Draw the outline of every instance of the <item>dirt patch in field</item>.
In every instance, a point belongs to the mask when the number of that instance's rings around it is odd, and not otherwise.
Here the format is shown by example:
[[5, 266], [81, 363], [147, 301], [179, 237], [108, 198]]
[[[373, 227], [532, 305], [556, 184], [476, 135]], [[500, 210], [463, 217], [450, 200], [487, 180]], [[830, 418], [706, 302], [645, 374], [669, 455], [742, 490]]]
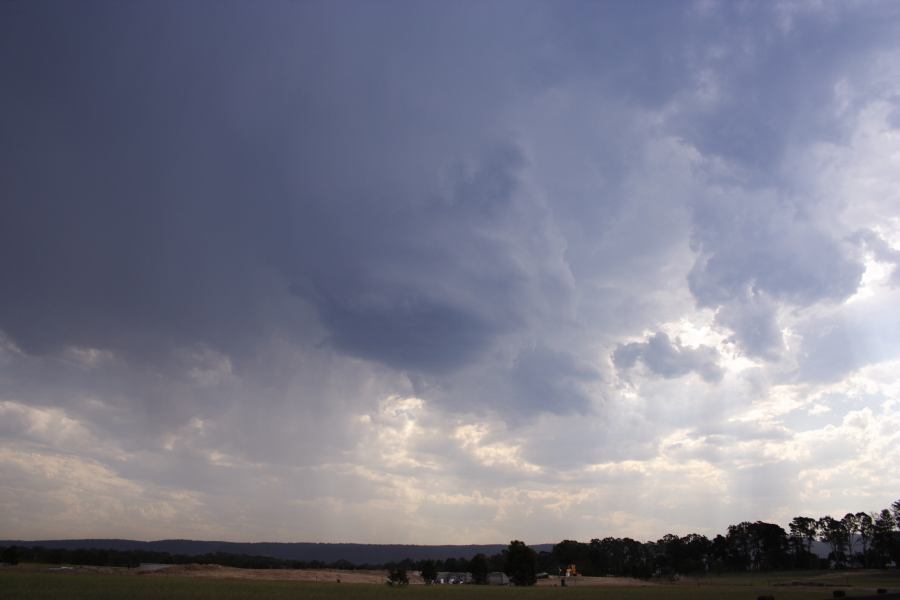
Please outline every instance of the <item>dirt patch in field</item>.
[[[186, 564], [173, 566], [157, 571], [142, 573], [143, 577], [177, 576], [186, 577], [261, 580], [294, 581], [329, 583], [384, 584], [387, 580], [387, 572], [379, 570], [342, 570], [326, 569], [316, 570], [304, 569], [300, 570], [282, 569], [243, 569], [212, 564]], [[636, 579], [621, 577], [595, 577], [579, 576], [567, 578], [566, 583], [569, 587], [628, 587], [655, 586], [659, 584]], [[538, 580], [537, 585], [543, 587], [560, 586], [560, 578], [553, 578]], [[418, 572], [409, 571], [410, 584], [416, 585], [425, 583]]]
[[[598, 577], [579, 576], [573, 577], [565, 578], [567, 587], [596, 587], [600, 586], [615, 587], [640, 587], [655, 586], [658, 584], [642, 580], [623, 577]], [[544, 587], [561, 586], [560, 577], [551, 577], [547, 579], [538, 580], [537, 585]]]
[[[331, 583], [353, 583], [384, 584], [387, 580], [387, 572], [378, 570], [343, 570], [323, 569], [319, 570], [297, 569], [244, 569], [211, 564], [186, 564], [172, 566], [161, 570], [141, 574], [148, 577], [171, 576], [257, 580], [296, 581]], [[410, 584], [423, 583], [422, 579], [415, 573], [409, 573]]]

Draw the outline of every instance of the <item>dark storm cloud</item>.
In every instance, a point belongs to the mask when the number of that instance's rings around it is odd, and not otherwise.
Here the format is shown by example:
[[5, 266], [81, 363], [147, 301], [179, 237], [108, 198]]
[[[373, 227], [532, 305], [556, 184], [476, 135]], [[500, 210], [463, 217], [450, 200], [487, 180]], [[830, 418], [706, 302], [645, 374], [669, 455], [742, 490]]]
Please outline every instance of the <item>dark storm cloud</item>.
[[692, 242], [698, 254], [688, 277], [690, 290], [700, 306], [718, 308], [716, 322], [732, 330], [731, 340], [750, 356], [774, 359], [782, 347], [782, 335], [777, 319], [778, 303], [807, 306], [820, 302], [840, 302], [851, 296], [860, 284], [865, 269], [852, 245], [831, 234], [810, 218], [808, 206], [785, 200], [770, 192], [751, 194], [736, 189], [728, 196], [696, 202], [693, 215], [694, 229]]
[[[36, 4], [7, 6], [13, 14], [4, 21], [4, 71], [11, 77], [2, 101], [4, 142], [1, 147], [5, 192], [0, 268], [7, 292], [0, 301], [0, 326], [28, 351], [45, 352], [70, 344], [129, 350], [199, 340], [234, 349], [249, 330], [258, 327], [259, 291], [268, 287], [256, 270], [287, 216], [279, 197], [266, 183], [277, 178], [278, 168], [265, 157], [267, 147], [245, 145], [217, 98], [224, 84], [218, 64], [230, 62], [228, 46], [218, 57], [167, 9], [147, 10], [136, 5], [89, 4], [74, 8]], [[209, 22], [211, 35], [222, 34], [221, 23]]]
[[758, 293], [746, 298], [739, 298], [719, 308], [716, 315], [716, 323], [731, 330], [733, 334], [728, 341], [735, 343], [750, 356], [775, 360], [783, 347], [783, 335], [777, 321], [777, 304], [763, 294]]
[[3, 41], [8, 94], [3, 94], [3, 142], [4, 217], [0, 234], [0, 270], [6, 291], [0, 300], [0, 326], [27, 352], [46, 353], [71, 345], [108, 348], [144, 355], [197, 341], [237, 353], [269, 329], [303, 337], [309, 330], [289, 332], [291, 302], [270, 299], [292, 294], [317, 310], [329, 341], [343, 351], [401, 368], [442, 370], [472, 359], [499, 332], [510, 328], [528, 312], [529, 290], [554, 273], [525, 273], [510, 224], [530, 218], [518, 195], [517, 171], [525, 160], [494, 123], [498, 104], [533, 77], [473, 14], [450, 8], [438, 13], [407, 4], [400, 11], [319, 4], [284, 5], [249, 15], [229, 3], [212, 14], [193, 6], [92, 4], [78, 9], [36, 4], [7, 6]]
[[695, 372], [705, 380], [712, 383], [722, 380], [723, 372], [717, 363], [719, 358], [718, 352], [715, 348], [702, 345], [695, 348], [685, 348], [677, 339], [673, 342], [665, 332], [658, 332], [643, 342], [634, 342], [619, 345], [613, 353], [613, 362], [618, 369], [624, 371], [633, 367], [640, 359], [650, 371], [665, 378], [676, 378]]
[[704, 154], [724, 160], [706, 174], [720, 193], [697, 199], [693, 209], [693, 245], [698, 255], [687, 280], [699, 306], [718, 308], [717, 323], [733, 331], [731, 340], [750, 356], [773, 360], [783, 347], [776, 307], [778, 303], [807, 306], [823, 301], [840, 302], [854, 294], [864, 269], [854, 249], [826, 226], [828, 208], [819, 209], [817, 198], [795, 197], [794, 170], [783, 167], [791, 152], [810, 143], [845, 144], [849, 137], [848, 121], [835, 116], [859, 108], [854, 106], [856, 89], [863, 90], [870, 55], [895, 34], [895, 22], [874, 5], [848, 12], [837, 6], [819, 7], [800, 5], [729, 6], [698, 17], [699, 27], [711, 27], [703, 44], [695, 45], [690, 59], [698, 75], [698, 102], [690, 103], [673, 118], [671, 127]]
[[518, 354], [510, 379], [514, 382], [514, 406], [523, 408], [531, 412], [554, 412], [558, 413], [579, 412], [586, 412], [591, 404], [590, 395], [583, 389], [584, 385], [597, 379], [597, 373], [589, 366], [579, 363], [576, 358], [566, 353], [556, 352], [544, 347], [527, 348]]
[[[144, 5], [89, 4], [91, 11], [33, 3], [11, 7], [4, 38], [11, 93], [3, 97], [5, 143], [0, 148], [8, 199], [1, 239], [0, 272], [9, 291], [0, 298], [0, 327], [28, 352], [48, 352], [71, 344], [146, 354], [200, 341], [231, 353], [250, 347], [262, 332], [276, 331], [403, 369], [439, 372], [473, 361], [502, 334], [527, 326], [540, 306], [567, 305], [566, 267], [544, 257], [551, 216], [528, 197], [519, 176], [529, 163], [510, 132], [504, 110], [546, 86], [591, 79], [611, 98], [657, 108], [691, 87], [697, 68], [715, 67], [680, 31], [688, 25], [717, 28], [683, 8], [671, 7], [648, 16], [616, 5], [549, 8], [517, 4], [511, 30], [498, 33], [491, 23], [507, 14], [500, 2], [470, 10], [448, 7], [285, 4], [249, 15], [235, 3], [213, 13], [172, 3]], [[689, 282], [702, 307], [744, 300], [749, 287], [798, 304], [849, 295], [860, 270], [825, 233], [798, 218], [794, 227], [776, 230], [789, 213], [746, 210], [750, 219], [734, 219], [730, 201], [717, 199], [695, 210], [695, 240], [699, 256]], [[731, 94], [715, 110], [717, 115], [739, 114], [753, 132], [774, 111], [799, 65], [791, 65], [758, 111], [743, 111]], [[616, 200], [560, 197], [561, 214], [593, 214], [586, 232], [600, 227]], [[789, 50], [776, 44], [745, 58], [739, 80], [719, 82], [731, 91]], [[628, 45], [628, 61], [614, 53], [629, 28], [660, 34], [657, 46]], [[686, 136], [703, 150], [705, 139], [734, 139], [715, 124]], [[839, 35], [827, 22], [811, 19], [802, 40]], [[607, 180], [628, 167], [624, 153], [608, 152]], [[318, 315], [319, 328], [296, 316], [309, 307]], [[784, 144], [778, 124], [765, 139]], [[741, 341], [743, 326], [724, 316]], [[685, 114], [692, 124], [707, 118]]]
[[[681, 234], [655, 200], [630, 217], [627, 182], [639, 148], [641, 111], [667, 110], [663, 131], [746, 170], [773, 162], [796, 140], [829, 134], [814, 106], [886, 34], [864, 9], [839, 28], [826, 14], [795, 18], [785, 31], [768, 7], [749, 8], [747, 14], [671, 5], [648, 14], [618, 4], [546, 6], [494, 3], [478, 6], [280, 4], [249, 13], [237, 2], [210, 12], [199, 5], [90, 3], [79, 9], [35, 2], [4, 5], [3, 65], [10, 91], [2, 96], [4, 217], [0, 225], [0, 328], [28, 353], [54, 353], [71, 346], [99, 347], [164, 362], [171, 349], [199, 344], [246, 357], [266, 337], [276, 335], [431, 376], [475, 364], [507, 334], [560, 331], [583, 283], [615, 273], [618, 283], [635, 272], [631, 259], [640, 255], [642, 275]], [[717, 320], [751, 356], [773, 357], [781, 346], [775, 305], [840, 301], [855, 291], [862, 269], [855, 255], [815, 220], [810, 204], [763, 192], [758, 198], [732, 181], [733, 187], [702, 195], [692, 204], [694, 267], [687, 278], [698, 305], [718, 309]], [[586, 165], [561, 172], [563, 181], [596, 174], [599, 187], [551, 186], [556, 196], [538, 199], [529, 187], [533, 159], [509, 115], [547, 91], [579, 96], [573, 107], [600, 106], [570, 121], [546, 121], [570, 131], [600, 119], [584, 138], [557, 137], [538, 153], [548, 163], [559, 146], [567, 164], [587, 155]], [[688, 102], [706, 73], [716, 91], [711, 102]], [[583, 398], [556, 390], [562, 406], [584, 406]], [[635, 310], [630, 298], [610, 297], [616, 312]], [[794, 48], [808, 43], [831, 60], [819, 60]], [[568, 366], [547, 386], [567, 389]], [[634, 31], [655, 40], [655, 44], [631, 44]]]
[[[326, 230], [337, 231], [336, 236], [310, 231], [298, 254], [321, 255], [321, 266], [312, 261], [298, 261], [293, 255], [281, 263], [281, 269], [292, 282], [294, 290], [312, 300], [331, 333], [331, 340], [342, 350], [398, 367], [435, 371], [455, 367], [474, 357], [495, 335], [521, 325], [526, 318], [536, 286], [551, 285], [560, 275], [540, 266], [544, 257], [517, 254], [535, 241], [522, 239], [516, 228], [520, 211], [530, 209], [517, 200], [517, 172], [523, 160], [514, 147], [498, 147], [468, 165], [451, 168], [446, 178], [446, 191], [429, 198], [399, 197], [399, 202], [387, 197], [351, 210], [352, 217], [331, 212]], [[530, 264], [523, 266], [520, 261], [527, 258]]]
[[[576, 78], [598, 82], [622, 97], [625, 101], [649, 108], [659, 108], [686, 85], [692, 65], [684, 60], [690, 42], [681, 35], [691, 20], [690, 10], [684, 5], [674, 4], [659, 5], [654, 11], [638, 11], [623, 3], [603, 3], [577, 2], [557, 5], [547, 18], [554, 40], [552, 48], [566, 59], [567, 69], [574, 72]], [[646, 39], [654, 39], [654, 44], [632, 44], [630, 38], [638, 33]]]
[[832, 5], [816, 7], [806, 4], [761, 4], [745, 5], [723, 3], [711, 11], [696, 10], [691, 44], [686, 44], [680, 54], [681, 60], [692, 67], [691, 75], [705, 74], [712, 76], [712, 80], [695, 79], [696, 86], [715, 99], [690, 105], [672, 121], [673, 129], [706, 155], [720, 157], [742, 167], [744, 181], [755, 186], [790, 177], [790, 173], [779, 173], [779, 165], [794, 144], [816, 141], [841, 142], [848, 134], [845, 124], [826, 108], [835, 104], [834, 88], [839, 81], [866, 66], [866, 56], [896, 35], [893, 19], [885, 18], [884, 8], [896, 14], [896, 8], [877, 4], [846, 10], [844, 6]]
[[824, 300], [841, 301], [854, 293], [861, 279], [863, 267], [850, 246], [830, 235], [808, 217], [803, 206], [765, 194], [759, 196], [747, 195], [735, 189], [729, 197], [721, 197], [698, 203], [694, 213], [694, 244], [698, 251], [698, 257], [688, 277], [691, 290], [701, 306], [715, 306], [734, 299], [743, 300], [748, 294], [763, 293], [782, 301], [804, 305]]
[[891, 100], [892, 108], [888, 116], [888, 121], [891, 126], [896, 129], [900, 130], [900, 96], [894, 96]]

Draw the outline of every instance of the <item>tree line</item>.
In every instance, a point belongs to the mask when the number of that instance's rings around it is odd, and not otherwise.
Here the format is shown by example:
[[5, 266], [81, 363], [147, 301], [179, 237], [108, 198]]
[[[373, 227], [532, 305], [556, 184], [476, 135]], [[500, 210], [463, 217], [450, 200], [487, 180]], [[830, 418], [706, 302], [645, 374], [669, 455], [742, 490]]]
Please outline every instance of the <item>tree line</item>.
[[[198, 555], [184, 555], [138, 550], [65, 549], [12, 546], [0, 549], [0, 563], [29, 562], [134, 567], [142, 563], [184, 564], [189, 563], [211, 563], [243, 568], [272, 569], [385, 569], [394, 575], [419, 570], [426, 581], [436, 579], [439, 572], [470, 572], [475, 583], [486, 583], [489, 572], [502, 571], [517, 585], [532, 585], [540, 572], [555, 576], [564, 568], [574, 566], [579, 574], [596, 576], [609, 575], [641, 578], [712, 572], [773, 570], [799, 568], [883, 568], [892, 563], [900, 568], [900, 504], [900, 500], [877, 513], [848, 513], [839, 519], [828, 515], [818, 518], [799, 516], [792, 519], [787, 530], [776, 524], [759, 521], [730, 525], [725, 533], [711, 538], [694, 533], [683, 536], [668, 534], [654, 542], [643, 542], [628, 538], [595, 538], [586, 543], [564, 539], [549, 552], [538, 552], [516, 539], [503, 551], [494, 555], [477, 554], [471, 558], [414, 561], [410, 559], [379, 564], [354, 564], [344, 560], [332, 562], [288, 560], [270, 557], [222, 553]], [[812, 551], [815, 541], [826, 543], [829, 549], [828, 558], [821, 558]]]
[[[610, 575], [642, 577], [733, 571], [754, 571], [799, 568], [884, 568], [892, 563], [900, 569], [900, 499], [889, 508], [875, 513], [849, 513], [839, 520], [828, 515], [818, 518], [799, 516], [791, 520], [788, 531], [776, 524], [759, 521], [730, 525], [726, 532], [711, 539], [696, 533], [680, 536], [669, 534], [654, 542], [639, 542], [630, 538], [613, 538], [593, 539], [588, 543], [566, 540], [555, 545], [551, 554], [558, 565], [575, 565], [578, 571], [586, 575]], [[814, 541], [827, 543], [829, 551], [826, 558], [820, 558], [813, 550]]]

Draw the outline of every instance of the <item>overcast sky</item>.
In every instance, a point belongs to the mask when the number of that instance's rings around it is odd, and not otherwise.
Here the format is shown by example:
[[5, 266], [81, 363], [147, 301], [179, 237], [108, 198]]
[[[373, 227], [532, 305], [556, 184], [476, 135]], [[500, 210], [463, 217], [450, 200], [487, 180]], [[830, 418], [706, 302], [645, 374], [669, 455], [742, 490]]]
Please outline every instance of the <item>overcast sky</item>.
[[718, 534], [730, 523], [879, 510], [900, 496], [900, 4], [893, 2], [369, 2], [55, 1], [0, 1], [0, 538], [98, 537], [423, 543], [532, 543], [614, 536], [656, 539], [667, 532]]

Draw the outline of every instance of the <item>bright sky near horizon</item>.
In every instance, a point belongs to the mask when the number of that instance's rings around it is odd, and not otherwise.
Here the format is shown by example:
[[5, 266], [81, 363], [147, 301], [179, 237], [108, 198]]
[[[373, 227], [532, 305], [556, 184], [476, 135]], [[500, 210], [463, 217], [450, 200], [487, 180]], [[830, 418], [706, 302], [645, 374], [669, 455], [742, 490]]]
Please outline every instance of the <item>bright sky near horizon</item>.
[[99, 537], [398, 543], [534, 543], [615, 535], [654, 540], [666, 533], [721, 533], [730, 523], [880, 510], [900, 496], [900, 2], [369, 2], [41, 1], [0, 2], [0, 539]]

